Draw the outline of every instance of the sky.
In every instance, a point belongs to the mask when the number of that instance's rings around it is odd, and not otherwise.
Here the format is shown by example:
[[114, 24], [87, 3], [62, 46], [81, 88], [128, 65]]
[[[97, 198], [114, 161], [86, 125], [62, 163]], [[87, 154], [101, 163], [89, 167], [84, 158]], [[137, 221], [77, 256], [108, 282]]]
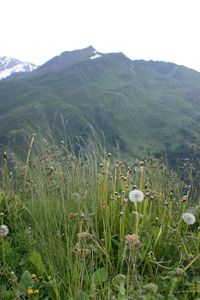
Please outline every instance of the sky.
[[183, 65], [200, 71], [200, 0], [88, 0], [0, 0], [0, 56], [9, 56], [34, 63], [38, 65], [43, 63], [62, 52], [83, 48], [92, 45], [97, 51], [105, 53], [110, 52], [122, 52], [130, 58], [135, 59], [155, 60], [168, 61]]

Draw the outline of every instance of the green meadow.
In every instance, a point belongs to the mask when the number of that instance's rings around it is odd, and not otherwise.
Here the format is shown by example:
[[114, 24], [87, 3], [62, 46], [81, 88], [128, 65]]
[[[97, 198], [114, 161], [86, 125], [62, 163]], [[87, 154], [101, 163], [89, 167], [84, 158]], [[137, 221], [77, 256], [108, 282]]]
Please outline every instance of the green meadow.
[[0, 180], [0, 299], [7, 300], [31, 299], [38, 300], [92, 300], [109, 299], [113, 300], [162, 299], [200, 299], [200, 204], [197, 194], [192, 195], [192, 186], [183, 181], [160, 160], [150, 157], [143, 161], [139, 159], [121, 159], [119, 153], [109, 153], [92, 143], [82, 145], [76, 153], [63, 142], [53, 144], [46, 140], [39, 141], [33, 134], [24, 161], [15, 159], [10, 166], [9, 153], [3, 153]]

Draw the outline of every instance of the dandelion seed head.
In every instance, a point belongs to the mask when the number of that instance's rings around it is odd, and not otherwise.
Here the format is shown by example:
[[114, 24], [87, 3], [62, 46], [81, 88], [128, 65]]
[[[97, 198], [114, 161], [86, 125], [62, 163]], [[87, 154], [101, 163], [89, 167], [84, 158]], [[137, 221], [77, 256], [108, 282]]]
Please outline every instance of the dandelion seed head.
[[182, 216], [183, 219], [186, 224], [191, 225], [195, 223], [196, 221], [196, 217], [191, 213], [184, 213]]
[[136, 203], [138, 202], [142, 202], [144, 198], [144, 193], [142, 191], [134, 189], [135, 190], [133, 190], [129, 193], [129, 197], [130, 201]]
[[9, 232], [9, 229], [7, 225], [1, 225], [0, 228], [0, 236], [7, 236]]

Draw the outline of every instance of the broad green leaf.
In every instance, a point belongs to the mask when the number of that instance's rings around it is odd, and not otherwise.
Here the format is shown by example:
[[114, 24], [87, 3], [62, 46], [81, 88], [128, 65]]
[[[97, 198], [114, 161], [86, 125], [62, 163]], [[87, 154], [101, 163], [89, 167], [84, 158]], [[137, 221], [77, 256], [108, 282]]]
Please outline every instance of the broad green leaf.
[[22, 291], [22, 292], [27, 289], [30, 288], [32, 288], [34, 285], [34, 281], [33, 283], [32, 277], [29, 271], [25, 270], [20, 279], [20, 282], [19, 283], [21, 287], [20, 291]]
[[98, 269], [93, 273], [92, 278], [96, 286], [98, 286], [102, 284], [103, 283], [108, 280], [108, 274], [107, 270], [103, 267], [103, 268]]

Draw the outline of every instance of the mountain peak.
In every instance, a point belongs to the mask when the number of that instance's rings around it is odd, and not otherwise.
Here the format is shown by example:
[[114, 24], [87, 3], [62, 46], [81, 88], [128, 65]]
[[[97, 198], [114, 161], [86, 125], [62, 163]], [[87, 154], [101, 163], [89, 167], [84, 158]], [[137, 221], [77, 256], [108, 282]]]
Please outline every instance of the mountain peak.
[[15, 73], [24, 72], [30, 72], [37, 68], [37, 66], [31, 63], [27, 62], [23, 62], [17, 59], [11, 57], [3, 56], [4, 57], [0, 57], [0, 80], [10, 76], [11, 75]]
[[78, 54], [83, 53], [93, 53], [97, 51], [94, 47], [90, 45], [90, 46], [83, 48], [69, 51], [65, 51], [61, 53], [61, 55], [66, 54], [74, 54], [78, 53], [76, 54], [80, 53]]
[[94, 47], [90, 46], [87, 47], [82, 49], [79, 49], [70, 51], [66, 51], [62, 53], [61, 53], [59, 57], [63, 57], [65, 59], [79, 60], [83, 60], [87, 59], [91, 56], [97, 53], [97, 51]]
[[40, 70], [50, 70], [50, 69], [54, 71], [67, 67], [86, 60], [98, 58], [102, 56], [93, 46], [88, 46], [88, 47], [81, 49], [69, 51], [62, 52], [59, 56], [56, 56], [50, 60], [40, 67]]

